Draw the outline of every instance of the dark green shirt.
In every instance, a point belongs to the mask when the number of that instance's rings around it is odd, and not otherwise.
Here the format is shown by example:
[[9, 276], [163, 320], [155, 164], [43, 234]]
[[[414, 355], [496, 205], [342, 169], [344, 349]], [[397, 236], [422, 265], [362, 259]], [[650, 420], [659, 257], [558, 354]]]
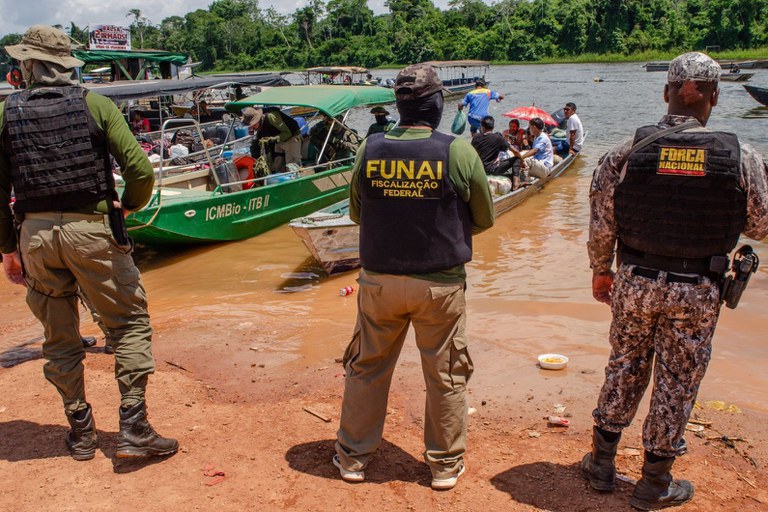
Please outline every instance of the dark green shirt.
[[[122, 171], [122, 176], [125, 183], [121, 200], [123, 207], [130, 211], [135, 211], [146, 205], [151, 197], [154, 181], [154, 171], [146, 155], [139, 145], [124, 118], [114, 103], [106, 97], [90, 91], [86, 96], [86, 104], [97, 124], [106, 134], [108, 151], [116, 160]], [[9, 207], [12, 188], [10, 158], [6, 147], [0, 144], [0, 252], [8, 254], [16, 250], [17, 242], [13, 227], [12, 211]], [[107, 213], [107, 205], [105, 201], [75, 209], [74, 211]], [[4, 119], [5, 101], [0, 106], [0, 126], [4, 127]]]
[[[477, 234], [493, 226], [494, 222], [494, 206], [483, 165], [477, 153], [467, 140], [456, 137], [450, 146], [448, 167], [449, 177], [460, 199], [468, 204], [471, 216], [473, 234]], [[350, 217], [356, 224], [360, 222], [361, 197], [360, 176], [365, 146], [364, 140], [358, 151], [353, 170], [350, 192]], [[464, 264], [443, 271], [426, 274], [411, 275], [411, 277], [444, 283], [462, 282], [467, 278]], [[398, 128], [387, 131], [384, 138], [394, 140], [419, 140], [431, 138], [431, 130], [415, 128]]]

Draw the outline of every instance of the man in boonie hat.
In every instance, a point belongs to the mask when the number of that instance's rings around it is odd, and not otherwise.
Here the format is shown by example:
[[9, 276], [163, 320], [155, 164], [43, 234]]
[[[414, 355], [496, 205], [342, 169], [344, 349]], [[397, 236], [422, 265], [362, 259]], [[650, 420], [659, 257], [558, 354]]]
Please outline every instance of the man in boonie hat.
[[396, 125], [396, 121], [392, 120], [388, 117], [390, 113], [383, 106], [375, 106], [369, 112], [375, 116], [375, 122], [369, 126], [366, 136], [367, 137], [375, 133], [379, 133], [386, 132]]
[[[693, 498], [694, 488], [690, 481], [674, 479], [670, 471], [677, 457], [687, 453], [684, 431], [711, 356], [713, 336], [723, 300], [719, 285], [729, 264], [727, 255], [737, 246], [740, 234], [759, 240], [768, 235], [768, 187], [763, 159], [751, 146], [739, 142], [736, 134], [706, 130], [706, 125], [719, 96], [720, 65], [704, 53], [689, 52], [672, 60], [663, 94], [669, 108], [658, 124], [639, 128], [634, 137], [609, 150], [595, 169], [590, 195], [590, 235], [588, 244], [594, 298], [611, 306], [613, 317], [609, 337], [612, 349], [594, 416], [592, 451], [584, 456], [581, 467], [594, 490], [609, 491], [615, 489], [615, 457], [622, 430], [630, 425], [648, 385], [653, 381], [650, 411], [643, 425], [644, 462], [640, 479], [636, 485], [629, 503], [639, 510], [654, 510], [683, 504]], [[615, 253], [617, 264], [616, 274], [611, 270]]]
[[[79, 333], [78, 292], [85, 294], [103, 322], [115, 352], [115, 373], [121, 396], [115, 457], [129, 458], [175, 454], [179, 446], [176, 440], [159, 436], [146, 419], [145, 391], [149, 375], [155, 370], [151, 349], [152, 329], [147, 311], [146, 294], [131, 255], [132, 245], [125, 228], [124, 216], [143, 207], [152, 197], [154, 170], [113, 101], [77, 85], [72, 72], [83, 62], [71, 56], [70, 40], [60, 29], [36, 24], [25, 32], [20, 44], [5, 47], [9, 55], [20, 62], [28, 88], [11, 94], [0, 106], [0, 249], [5, 275], [14, 283], [26, 286], [27, 303], [44, 328], [43, 354], [47, 361], [42, 371], [62, 397], [65, 415], [70, 425], [65, 440], [72, 457], [79, 461], [93, 459], [98, 442], [92, 407], [86, 400], [83, 360], [86, 354]], [[125, 186], [120, 201], [114, 187], [110, 154], [120, 166]], [[12, 212], [9, 207], [12, 188], [15, 198]], [[18, 241], [14, 227], [14, 216], [19, 224]]]
[[246, 107], [242, 112], [242, 121], [256, 136], [251, 145], [251, 153], [254, 158], [258, 158], [261, 154], [261, 143], [267, 144], [268, 150], [267, 159], [272, 172], [286, 172], [288, 164], [301, 164], [301, 141], [300, 137], [301, 129], [297, 121], [277, 108], [272, 107], [266, 108], [260, 108]]
[[442, 83], [432, 66], [417, 63], [398, 72], [394, 87], [400, 124], [385, 133], [375, 133], [363, 141], [354, 164], [350, 195], [350, 217], [360, 224], [360, 290], [357, 326], [345, 360], [345, 390], [333, 464], [345, 481], [358, 482], [365, 480], [365, 469], [381, 441], [391, 377], [411, 322], [414, 326], [426, 383], [425, 458], [432, 472], [432, 488], [445, 490], [454, 487], [465, 468], [467, 417], [466, 385], [474, 370], [467, 349], [464, 289], [466, 276], [465, 265], [472, 257], [472, 236], [494, 225], [493, 204], [481, 160], [468, 141], [436, 131], [441, 119], [443, 107]]

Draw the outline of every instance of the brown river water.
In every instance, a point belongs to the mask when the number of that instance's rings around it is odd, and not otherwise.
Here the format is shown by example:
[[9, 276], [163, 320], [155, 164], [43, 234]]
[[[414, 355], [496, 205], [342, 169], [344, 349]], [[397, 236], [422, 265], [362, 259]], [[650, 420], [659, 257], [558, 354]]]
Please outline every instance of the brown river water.
[[[510, 66], [493, 66], [490, 72], [491, 87], [507, 97], [491, 107], [500, 131], [506, 123], [500, 114], [514, 107], [533, 104], [550, 112], [561, 108], [566, 101], [574, 101], [588, 136], [582, 155], [569, 171], [530, 200], [499, 218], [495, 227], [475, 238], [474, 261], [468, 265], [468, 289], [469, 333], [479, 361], [475, 382], [501, 395], [518, 378], [528, 382], [542, 371], [535, 367], [535, 355], [545, 352], [563, 353], [571, 357], [570, 375], [599, 386], [608, 351], [609, 308], [592, 300], [590, 285], [591, 276], [586, 251], [588, 220], [587, 197], [591, 174], [600, 156], [641, 124], [654, 124], [666, 110], [661, 94], [667, 73], [648, 73], [638, 64]], [[139, 250], [136, 255], [150, 299], [151, 314], [158, 323], [173, 317], [213, 321], [228, 349], [212, 351], [209, 370], [224, 374], [231, 361], [244, 360], [227, 352], [245, 354], [256, 345], [271, 353], [283, 372], [296, 371], [340, 357], [353, 328], [356, 310], [356, 294], [340, 298], [339, 288], [355, 284], [356, 272], [326, 277], [287, 225], [251, 239], [234, 243], [172, 251]], [[724, 309], [714, 342], [715, 352], [700, 395], [768, 413], [764, 400], [768, 386], [766, 332], [768, 312], [768, 245], [761, 241], [752, 243], [766, 263], [759, 269], [737, 310]], [[734, 132], [768, 156], [768, 108], [762, 107], [736, 83], [722, 83], [720, 102], [710, 119], [709, 128]], [[351, 114], [351, 125], [363, 133], [373, 118], [365, 108]], [[447, 101], [441, 129], [448, 132], [458, 98]], [[768, 70], [758, 70], [750, 83], [768, 86]], [[417, 364], [418, 355], [412, 347], [404, 349], [404, 364]], [[567, 372], [549, 372], [548, 376], [567, 386]], [[375, 76], [394, 77], [395, 70], [383, 70]], [[203, 343], [190, 332], [189, 346]], [[268, 323], [270, 331], [264, 335], [263, 322]], [[0, 293], [10, 288], [3, 282]]]

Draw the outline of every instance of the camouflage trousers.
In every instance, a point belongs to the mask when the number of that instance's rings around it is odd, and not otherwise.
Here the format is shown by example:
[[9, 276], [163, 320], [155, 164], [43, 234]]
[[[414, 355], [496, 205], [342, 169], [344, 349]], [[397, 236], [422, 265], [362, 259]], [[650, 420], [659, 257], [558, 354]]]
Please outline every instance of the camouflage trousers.
[[720, 310], [719, 292], [716, 284], [704, 277], [699, 278], [699, 284], [666, 282], [667, 274], [660, 271], [658, 278], [652, 279], [632, 274], [633, 265], [622, 265], [616, 275], [612, 292], [612, 322], [610, 330], [611, 353], [605, 372], [605, 379], [593, 417], [597, 426], [609, 432], [620, 432], [630, 424], [653, 374], [653, 386], [649, 413], [645, 420], [643, 430], [643, 442], [645, 450], [662, 457], [678, 456], [686, 452], [684, 432], [711, 355], [711, 343]]

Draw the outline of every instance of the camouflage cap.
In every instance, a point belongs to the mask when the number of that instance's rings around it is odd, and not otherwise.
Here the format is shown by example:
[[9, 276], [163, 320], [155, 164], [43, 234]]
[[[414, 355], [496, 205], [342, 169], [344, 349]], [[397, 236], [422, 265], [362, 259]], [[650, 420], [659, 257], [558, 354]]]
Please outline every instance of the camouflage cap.
[[699, 52], [689, 52], [676, 57], [670, 64], [668, 74], [668, 82], [673, 83], [687, 81], [714, 82], [718, 82], [721, 74], [721, 66], [710, 57], [703, 53]]
[[6, 52], [14, 59], [20, 61], [35, 60], [55, 63], [69, 69], [83, 66], [84, 62], [72, 56], [72, 45], [69, 37], [62, 31], [51, 26], [43, 25], [32, 25], [24, 34], [19, 44], [5, 47]]
[[433, 94], [442, 90], [443, 84], [433, 67], [428, 64], [421, 63], [408, 66], [399, 72], [396, 79], [394, 89], [397, 100], [410, 100], [422, 98]]

